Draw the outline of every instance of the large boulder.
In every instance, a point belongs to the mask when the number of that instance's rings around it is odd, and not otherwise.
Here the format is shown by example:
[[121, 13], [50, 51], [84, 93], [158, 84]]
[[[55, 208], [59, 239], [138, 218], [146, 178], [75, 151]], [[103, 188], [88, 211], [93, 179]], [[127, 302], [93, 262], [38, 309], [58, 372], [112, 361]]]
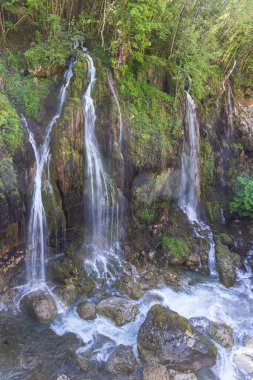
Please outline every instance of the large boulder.
[[94, 303], [88, 302], [81, 302], [77, 307], [77, 312], [80, 318], [87, 320], [94, 320], [96, 317], [96, 306]]
[[131, 347], [123, 346], [125, 345], [120, 345], [115, 349], [109, 357], [106, 365], [107, 371], [113, 374], [122, 373], [129, 373], [133, 372], [136, 366], [136, 359]]
[[195, 371], [204, 367], [210, 367], [214, 365], [216, 361], [217, 350], [215, 346], [210, 340], [191, 325], [187, 319], [166, 307], [157, 304], [150, 309], [144, 322], [139, 330], [137, 340], [138, 349], [141, 357], [147, 362], [154, 361], [167, 366], [169, 368], [179, 371]]
[[208, 331], [210, 336], [218, 343], [224, 348], [228, 348], [232, 347], [234, 343], [233, 332], [232, 328], [224, 323], [221, 323], [211, 322], [209, 326], [209, 330]]
[[57, 315], [57, 308], [53, 298], [49, 293], [43, 290], [36, 290], [24, 296], [21, 302], [21, 307], [25, 309], [30, 316], [36, 320], [41, 323], [50, 323], [54, 320]]
[[163, 365], [155, 362], [150, 362], [144, 367], [143, 372], [143, 380], [170, 380], [169, 374], [167, 369], [166, 366]]
[[97, 306], [97, 312], [102, 315], [111, 319], [117, 324], [115, 325], [121, 326], [134, 320], [138, 312], [138, 306], [134, 301], [119, 297], [110, 297], [100, 302]]
[[87, 351], [83, 350], [83, 348], [81, 348], [77, 350], [75, 354], [75, 362], [76, 366], [80, 369], [81, 372], [85, 372], [89, 370], [91, 358], [91, 353]]
[[144, 294], [144, 292], [140, 284], [141, 283], [136, 282], [132, 276], [127, 275], [123, 275], [120, 279], [116, 281], [116, 285], [120, 292], [127, 294], [130, 298], [137, 299], [141, 298]]
[[228, 240], [225, 245], [224, 234], [222, 234], [216, 238], [216, 260], [217, 268], [219, 275], [220, 282], [227, 287], [233, 286], [236, 280], [236, 268], [241, 267], [241, 260], [239, 255], [235, 253], [230, 251], [228, 243]]

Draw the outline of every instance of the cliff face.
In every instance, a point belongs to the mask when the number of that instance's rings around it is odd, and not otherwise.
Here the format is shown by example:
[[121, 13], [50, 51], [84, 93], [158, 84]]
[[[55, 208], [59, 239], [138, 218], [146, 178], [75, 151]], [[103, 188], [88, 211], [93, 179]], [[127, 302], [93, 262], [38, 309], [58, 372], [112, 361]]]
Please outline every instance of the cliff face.
[[[118, 142], [119, 138], [119, 110], [111, 91], [108, 81], [108, 70], [96, 59], [97, 78], [93, 93], [97, 116], [96, 131], [105, 166], [115, 185], [122, 190], [129, 204], [127, 237], [133, 244], [130, 252], [135, 258], [143, 256], [147, 260], [152, 251], [162, 252], [166, 258], [166, 237], [180, 239], [176, 242], [186, 242], [188, 250], [197, 254], [187, 261], [191, 268], [198, 264], [196, 256], [201, 256], [204, 270], [207, 266], [206, 246], [203, 246], [203, 239], [189, 238], [191, 228], [177, 207], [177, 197], [180, 181], [181, 154], [183, 140], [185, 105], [184, 95], [176, 108], [172, 106], [171, 99], [162, 91], [169, 91], [168, 78], [162, 74], [148, 72], [148, 86], [157, 85], [158, 89], [147, 99], [136, 97], [125, 88], [125, 84], [119, 81], [119, 85], [115, 85], [115, 90], [118, 94], [123, 116], [123, 134], [122, 151], [125, 159], [122, 161]], [[63, 112], [52, 133], [50, 163], [43, 184], [43, 198], [48, 222], [50, 237], [50, 247], [56, 251], [65, 244], [65, 231], [67, 230], [67, 242], [72, 239], [83, 241], [83, 230], [89, 223], [85, 209], [86, 205], [84, 119], [82, 104], [82, 96], [87, 86], [87, 66], [85, 58], [80, 57], [74, 67], [74, 76], [69, 87]], [[198, 105], [198, 113], [200, 128], [201, 196], [206, 216], [218, 231], [222, 223], [221, 210], [228, 221], [231, 217], [228, 206], [233, 180], [241, 171], [247, 171], [253, 168], [252, 97], [247, 93], [238, 97], [232, 87], [232, 95], [228, 109], [228, 93], [223, 94], [218, 106], [215, 106], [207, 113]], [[12, 151], [11, 159], [6, 160], [6, 146], [0, 149], [2, 160], [0, 171], [1, 183], [0, 250], [1, 256], [10, 252], [10, 258], [22, 243], [24, 246], [35, 169], [33, 153], [24, 132], [21, 144]], [[41, 115], [41, 125], [45, 124], [52, 112], [58, 87], [55, 83], [51, 88]], [[30, 120], [37, 139], [40, 139], [43, 128]], [[47, 186], [49, 177], [51, 186]], [[24, 250], [19, 254], [24, 256]]]

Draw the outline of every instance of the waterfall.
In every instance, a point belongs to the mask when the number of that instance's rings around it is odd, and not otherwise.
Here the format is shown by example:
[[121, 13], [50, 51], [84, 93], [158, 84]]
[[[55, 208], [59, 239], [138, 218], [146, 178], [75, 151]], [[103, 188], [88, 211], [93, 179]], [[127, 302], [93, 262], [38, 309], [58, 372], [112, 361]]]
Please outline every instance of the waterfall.
[[201, 220], [199, 215], [200, 203], [200, 177], [199, 150], [200, 152], [199, 143], [199, 126], [196, 113], [196, 107], [194, 101], [188, 92], [186, 92], [187, 96], [187, 104], [186, 125], [182, 155], [181, 166], [181, 180], [179, 192], [179, 205], [188, 217], [189, 221], [197, 226], [195, 230], [196, 234], [201, 238], [201, 231], [206, 231], [209, 244], [209, 266], [210, 274], [213, 278], [217, 276], [215, 255], [215, 245], [212, 231], [211, 231], [210, 227]]
[[72, 67], [75, 62], [73, 60], [69, 65], [64, 74], [64, 82], [60, 89], [57, 101], [56, 111], [47, 126], [42, 145], [38, 145], [33, 134], [29, 128], [27, 121], [23, 115], [22, 118], [22, 122], [28, 133], [29, 141], [31, 144], [34, 152], [36, 164], [36, 171], [34, 179], [33, 192], [30, 210], [30, 214], [28, 226], [28, 237], [27, 241], [28, 245], [27, 270], [27, 283], [31, 288], [41, 286], [46, 283], [46, 268], [45, 270], [47, 252], [48, 248], [47, 244], [48, 236], [48, 229], [42, 194], [43, 178], [46, 165], [50, 159], [50, 149], [51, 133], [54, 126], [61, 114], [66, 97], [66, 92], [73, 74]]
[[108, 71], [108, 81], [110, 89], [114, 99], [117, 106], [119, 117], [119, 132], [118, 143], [120, 151], [121, 157], [123, 159], [122, 147], [123, 137], [123, 120], [121, 107], [119, 102], [117, 93], [115, 87], [114, 81], [113, 80], [112, 75], [110, 71]]
[[91, 249], [91, 258], [86, 260], [86, 267], [94, 271], [99, 275], [103, 275], [109, 272], [112, 265], [112, 261], [117, 261], [116, 251], [118, 246], [120, 224], [119, 211], [120, 213], [118, 200], [119, 196], [116, 191], [114, 184], [105, 169], [96, 135], [96, 115], [95, 108], [92, 96], [92, 92], [96, 79], [96, 71], [92, 57], [84, 50], [84, 55], [86, 59], [88, 67], [88, 86], [82, 98], [82, 103], [85, 122], [85, 133], [86, 163], [86, 188], [88, 200], [88, 217], [91, 224], [91, 241], [89, 245]]
[[184, 140], [182, 156], [182, 162], [181, 181], [179, 193], [179, 205], [187, 215], [190, 221], [194, 222], [198, 222], [198, 211], [199, 205], [200, 185], [199, 162], [199, 127], [196, 112], [195, 102], [187, 91], [187, 111], [185, 136]]

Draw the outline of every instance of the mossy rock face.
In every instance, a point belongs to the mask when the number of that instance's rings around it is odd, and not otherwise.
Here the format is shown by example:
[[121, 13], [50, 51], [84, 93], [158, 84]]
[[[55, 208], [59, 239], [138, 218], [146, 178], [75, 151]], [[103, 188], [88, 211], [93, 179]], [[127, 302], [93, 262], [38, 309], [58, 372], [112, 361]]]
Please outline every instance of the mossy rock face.
[[179, 265], [185, 263], [189, 255], [189, 247], [187, 243], [183, 238], [175, 237], [164, 236], [162, 241], [163, 249], [164, 251], [168, 251], [168, 258], [170, 263], [175, 265]]
[[216, 263], [220, 281], [224, 286], [228, 287], [233, 286], [236, 280], [236, 268], [241, 267], [241, 259], [239, 255], [235, 253], [230, 251], [228, 245], [222, 243], [225, 242], [230, 245], [231, 240], [227, 234], [221, 234], [216, 237]]
[[60, 260], [55, 261], [51, 261], [48, 268], [48, 274], [51, 279], [57, 283], [60, 284], [68, 286], [73, 285], [78, 289], [79, 293], [82, 297], [87, 296], [95, 287], [95, 281], [87, 275], [87, 273], [83, 270], [83, 266], [81, 262], [77, 259], [73, 257], [68, 257]]
[[204, 367], [213, 366], [216, 360], [217, 350], [213, 343], [207, 337], [203, 335], [192, 326], [187, 319], [166, 307], [157, 304], [150, 309], [144, 322], [140, 328], [137, 339], [137, 345], [141, 358], [146, 362], [154, 361], [176, 370], [182, 371], [186, 371], [190, 370], [195, 371]]

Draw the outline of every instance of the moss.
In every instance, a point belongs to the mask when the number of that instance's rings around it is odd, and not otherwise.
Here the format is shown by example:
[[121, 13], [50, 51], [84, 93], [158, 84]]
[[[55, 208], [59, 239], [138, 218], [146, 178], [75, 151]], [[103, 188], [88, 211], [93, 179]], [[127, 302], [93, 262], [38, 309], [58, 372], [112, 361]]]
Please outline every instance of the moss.
[[187, 319], [174, 312], [163, 306], [158, 304], [155, 304], [150, 310], [151, 313], [154, 317], [157, 324], [159, 324], [159, 327], [164, 327], [168, 326], [169, 330], [173, 330], [177, 331], [179, 330], [184, 332], [187, 331], [192, 332], [192, 330], [191, 326], [187, 320]]
[[168, 250], [169, 252], [169, 259], [172, 264], [180, 264], [184, 263], [187, 258], [189, 254], [189, 246], [188, 244], [183, 238], [177, 237], [164, 236], [162, 240], [162, 244], [163, 250]]

